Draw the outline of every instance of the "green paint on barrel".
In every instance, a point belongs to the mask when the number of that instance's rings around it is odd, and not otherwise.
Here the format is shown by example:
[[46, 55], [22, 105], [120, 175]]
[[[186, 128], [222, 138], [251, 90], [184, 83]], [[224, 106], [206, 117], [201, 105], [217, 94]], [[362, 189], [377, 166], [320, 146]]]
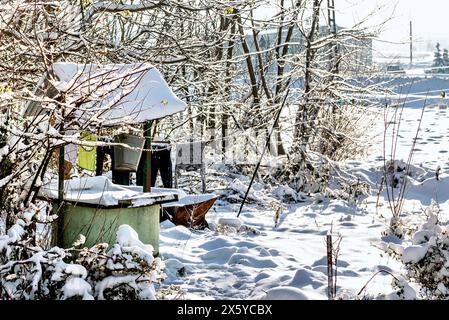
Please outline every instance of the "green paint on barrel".
[[72, 247], [73, 243], [78, 239], [80, 234], [86, 237], [85, 247], [91, 247], [99, 243], [108, 243], [111, 247], [116, 241], [116, 233], [120, 225], [126, 224], [131, 226], [138, 234], [141, 241], [145, 244], [151, 244], [154, 248], [154, 255], [158, 255], [159, 251], [159, 243], [160, 223], [159, 218], [160, 204], [140, 207], [132, 207], [120, 208], [114, 207], [110, 208], [106, 207], [98, 207], [80, 205], [66, 204], [65, 211], [63, 229], [63, 244], [65, 248]]

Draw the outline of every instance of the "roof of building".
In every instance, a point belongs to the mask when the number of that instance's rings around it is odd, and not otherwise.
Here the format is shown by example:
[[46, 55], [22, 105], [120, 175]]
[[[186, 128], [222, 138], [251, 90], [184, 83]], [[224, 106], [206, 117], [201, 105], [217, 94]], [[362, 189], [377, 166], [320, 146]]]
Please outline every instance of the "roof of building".
[[25, 109], [24, 116], [28, 117], [45, 114], [45, 105], [48, 105], [48, 98], [55, 99], [66, 104], [68, 111], [81, 122], [95, 120], [106, 126], [141, 123], [150, 120], [159, 119], [183, 111], [187, 107], [186, 103], [180, 100], [172, 91], [158, 70], [149, 64], [112, 64], [108, 65], [63, 63], [56, 63], [51, 66], [49, 71], [42, 76], [35, 89], [35, 96], [42, 98], [28, 103]]

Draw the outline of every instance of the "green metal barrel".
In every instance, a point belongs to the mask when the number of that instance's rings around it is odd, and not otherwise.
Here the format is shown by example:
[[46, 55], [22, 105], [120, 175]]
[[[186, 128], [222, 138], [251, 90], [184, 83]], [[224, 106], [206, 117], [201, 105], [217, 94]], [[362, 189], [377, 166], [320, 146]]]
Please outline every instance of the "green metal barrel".
[[154, 248], [154, 255], [158, 255], [159, 251], [160, 215], [160, 205], [158, 204], [140, 207], [100, 207], [90, 206], [83, 204], [66, 204], [63, 225], [63, 244], [65, 248], [70, 248], [82, 233], [86, 238], [85, 247], [91, 247], [99, 243], [108, 243], [111, 247], [116, 241], [116, 233], [120, 225], [126, 224], [132, 227], [138, 234], [141, 241], [145, 244], [151, 244]]

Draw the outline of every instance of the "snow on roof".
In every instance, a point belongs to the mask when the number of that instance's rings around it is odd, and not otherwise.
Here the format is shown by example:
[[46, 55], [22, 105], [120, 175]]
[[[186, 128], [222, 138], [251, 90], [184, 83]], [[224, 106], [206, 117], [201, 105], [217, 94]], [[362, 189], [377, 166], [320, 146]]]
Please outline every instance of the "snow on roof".
[[[130, 207], [139, 207], [152, 205], [170, 201], [178, 201], [177, 193], [167, 189], [158, 192], [142, 193], [142, 187], [139, 189], [115, 184], [108, 178], [101, 175], [96, 177], [75, 178], [64, 181], [64, 201], [75, 203], [78, 205], [89, 205], [109, 207], [117, 206], [124, 202], [128, 203]], [[40, 197], [54, 200], [58, 199], [58, 179], [53, 179], [50, 183], [43, 185], [39, 192]]]
[[[183, 111], [187, 107], [186, 103], [180, 100], [172, 91], [158, 70], [149, 64], [113, 64], [109, 65], [62, 63], [56, 63], [51, 66], [50, 71], [43, 76], [36, 87], [35, 95], [57, 99], [62, 97], [74, 116], [82, 122], [95, 120], [105, 126], [141, 123], [150, 120], [159, 119]], [[40, 115], [42, 111], [42, 100], [28, 103], [24, 115], [29, 116]]]

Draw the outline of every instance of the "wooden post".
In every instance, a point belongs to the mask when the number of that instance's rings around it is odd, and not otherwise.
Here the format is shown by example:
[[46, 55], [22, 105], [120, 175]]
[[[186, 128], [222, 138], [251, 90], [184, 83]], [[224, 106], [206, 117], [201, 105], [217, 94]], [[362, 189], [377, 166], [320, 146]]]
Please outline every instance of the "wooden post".
[[[56, 204], [55, 213], [58, 217], [55, 224], [55, 228], [52, 241], [57, 246], [63, 248], [64, 214], [64, 191], [65, 169], [65, 147], [63, 143], [57, 150], [59, 151], [58, 160], [58, 199]], [[59, 133], [63, 136], [65, 131], [64, 123], [63, 120], [60, 124]], [[62, 111], [62, 118], [65, 119], [66, 117], [64, 109]], [[65, 98], [60, 101], [65, 103]]]
[[59, 153], [58, 172], [58, 202], [61, 203], [63, 202], [64, 194], [64, 173], [65, 149], [64, 145], [59, 148]]
[[333, 251], [332, 238], [332, 234], [328, 233], [326, 237], [327, 251], [327, 263], [328, 283], [328, 298], [329, 300], [333, 300], [334, 296], [334, 290], [333, 285], [334, 287], [333, 276]]
[[57, 219], [55, 237], [54, 242], [56, 246], [63, 247], [63, 241], [64, 219], [64, 180], [65, 176], [64, 172], [65, 152], [65, 147], [61, 146], [59, 149], [58, 166], [58, 197], [56, 209], [56, 213], [58, 217]]
[[145, 161], [143, 173], [143, 192], [151, 192], [151, 150], [150, 152], [151, 146], [151, 135], [152, 121], [147, 121], [144, 128], [145, 144], [144, 148], [147, 150], [143, 156], [145, 156]]

